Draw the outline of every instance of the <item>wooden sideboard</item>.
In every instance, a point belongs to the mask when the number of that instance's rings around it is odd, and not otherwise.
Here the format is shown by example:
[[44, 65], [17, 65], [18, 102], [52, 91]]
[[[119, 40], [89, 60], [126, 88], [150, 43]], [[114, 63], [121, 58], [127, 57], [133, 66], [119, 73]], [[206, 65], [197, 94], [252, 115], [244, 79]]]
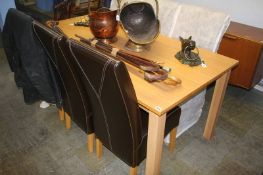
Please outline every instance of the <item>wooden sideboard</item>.
[[219, 48], [218, 53], [239, 60], [239, 65], [235, 68], [232, 71], [229, 82], [230, 84], [234, 85], [248, 89], [252, 88], [255, 85], [263, 78], [263, 29], [250, 26], [242, 24], [235, 22], [231, 22], [231, 23], [226, 32], [223, 38]]

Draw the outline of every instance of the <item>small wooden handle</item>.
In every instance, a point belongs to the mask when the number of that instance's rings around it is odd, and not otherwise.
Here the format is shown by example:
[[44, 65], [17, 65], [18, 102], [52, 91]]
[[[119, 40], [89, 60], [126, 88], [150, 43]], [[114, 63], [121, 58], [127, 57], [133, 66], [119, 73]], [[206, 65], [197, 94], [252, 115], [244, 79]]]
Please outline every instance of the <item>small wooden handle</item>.
[[181, 84], [182, 80], [181, 82], [181, 79], [171, 76], [170, 76], [162, 82], [166, 83], [165, 84], [176, 86], [180, 84]]
[[226, 34], [223, 36], [228, 39], [235, 40], [239, 39], [238, 38], [238, 37], [232, 35]]

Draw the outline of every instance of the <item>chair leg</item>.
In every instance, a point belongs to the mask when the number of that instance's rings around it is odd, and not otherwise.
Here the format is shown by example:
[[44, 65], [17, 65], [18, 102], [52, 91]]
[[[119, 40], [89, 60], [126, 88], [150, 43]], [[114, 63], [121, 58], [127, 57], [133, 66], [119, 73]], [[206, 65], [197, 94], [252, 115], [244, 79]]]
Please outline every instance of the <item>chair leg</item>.
[[66, 128], [69, 129], [71, 128], [71, 120], [70, 116], [66, 113], [65, 114], [65, 119], [66, 123], [65, 121], [66, 125]]
[[173, 128], [170, 133], [170, 137], [169, 150], [172, 151], [174, 150], [176, 141], [176, 134], [177, 128]]
[[89, 153], [92, 153], [94, 149], [93, 150], [94, 140], [94, 133], [90, 134], [88, 134], [87, 137], [87, 149]]
[[63, 108], [59, 109], [59, 117], [61, 121], [64, 121], [65, 117], [65, 113]]
[[130, 167], [130, 175], [137, 175], [137, 167]]
[[102, 144], [100, 140], [96, 138], [96, 153], [98, 158], [101, 158], [102, 154]]

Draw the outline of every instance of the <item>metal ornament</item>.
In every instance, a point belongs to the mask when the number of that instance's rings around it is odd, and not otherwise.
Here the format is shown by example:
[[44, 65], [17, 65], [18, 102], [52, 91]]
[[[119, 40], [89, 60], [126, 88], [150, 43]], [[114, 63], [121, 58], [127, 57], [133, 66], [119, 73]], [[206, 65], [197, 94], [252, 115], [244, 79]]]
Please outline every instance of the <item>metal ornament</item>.
[[[177, 52], [175, 56], [182, 64], [188, 64], [190, 66], [195, 66], [199, 65], [203, 63], [199, 56], [199, 51], [196, 45], [195, 41], [193, 41], [191, 36], [187, 39], [183, 39], [185, 38], [179, 37], [179, 38], [181, 42], [181, 51]], [[193, 50], [197, 50], [197, 53], [192, 52]]]
[[121, 8], [120, 5], [121, 2], [118, 1], [119, 18], [121, 26], [129, 39], [129, 41], [125, 44], [126, 49], [137, 52], [140, 52], [145, 50], [149, 50], [150, 48], [149, 44], [154, 41], [157, 37], [159, 33], [160, 28], [160, 24], [158, 18], [158, 2], [159, 1], [155, 0], [156, 6], [156, 15], [152, 6], [152, 5], [146, 2], [134, 2], [124, 3]]

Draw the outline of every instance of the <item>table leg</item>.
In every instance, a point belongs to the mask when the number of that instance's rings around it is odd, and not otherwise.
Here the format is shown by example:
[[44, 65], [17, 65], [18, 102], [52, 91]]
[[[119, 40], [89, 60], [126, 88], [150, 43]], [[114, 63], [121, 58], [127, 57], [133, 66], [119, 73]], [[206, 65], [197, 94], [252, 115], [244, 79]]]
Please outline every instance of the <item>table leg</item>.
[[220, 111], [221, 106], [223, 101], [226, 89], [231, 71], [230, 69], [229, 71], [224, 74], [218, 79], [217, 79], [213, 95], [212, 100], [209, 111], [208, 117], [206, 122], [205, 129], [203, 135], [207, 140], [210, 140], [212, 138], [213, 134], [214, 126], [215, 128], [217, 118]]
[[146, 175], [156, 175], [160, 174], [160, 162], [161, 158], [162, 150], [164, 135], [165, 124], [166, 118], [166, 114], [159, 116], [151, 112], [149, 112], [149, 117], [148, 134], [147, 147], [146, 166]]

